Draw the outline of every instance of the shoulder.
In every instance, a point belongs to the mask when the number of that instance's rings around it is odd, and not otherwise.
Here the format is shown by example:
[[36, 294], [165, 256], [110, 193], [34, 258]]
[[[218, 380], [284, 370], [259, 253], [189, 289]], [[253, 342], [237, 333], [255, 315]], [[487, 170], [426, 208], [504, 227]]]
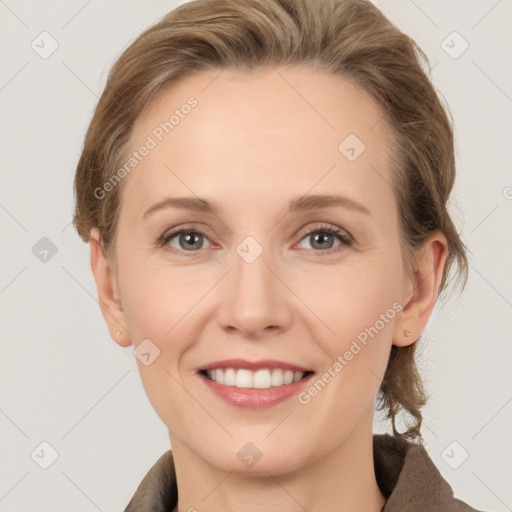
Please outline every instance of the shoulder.
[[168, 450], [152, 466], [144, 477], [126, 508], [124, 512], [165, 512], [174, 508], [177, 502], [177, 489], [175, 469], [172, 451]]
[[450, 485], [443, 477], [431, 459], [422, 443], [408, 441], [400, 437], [383, 434], [375, 434], [373, 438], [374, 462], [376, 476], [378, 484], [387, 501], [382, 512], [397, 512], [401, 510], [414, 510], [418, 512], [480, 512], [456, 498]]

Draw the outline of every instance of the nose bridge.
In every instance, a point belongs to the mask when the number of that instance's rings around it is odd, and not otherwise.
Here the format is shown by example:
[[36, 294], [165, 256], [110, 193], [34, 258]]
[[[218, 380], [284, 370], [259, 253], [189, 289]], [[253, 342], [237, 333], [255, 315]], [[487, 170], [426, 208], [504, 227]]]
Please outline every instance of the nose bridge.
[[246, 294], [250, 298], [258, 299], [261, 296], [271, 299], [276, 290], [271, 290], [272, 285], [269, 278], [272, 274], [268, 268], [273, 266], [269, 248], [265, 249], [252, 237], [247, 237], [236, 249], [237, 256], [234, 259], [234, 287], [240, 299], [244, 299]]
[[220, 320], [224, 328], [234, 328], [244, 333], [253, 335], [270, 327], [283, 327], [289, 319], [289, 308], [285, 288], [271, 270], [278, 265], [272, 257], [273, 251], [265, 248], [254, 237], [248, 236], [235, 249], [236, 253], [233, 259], [233, 266], [225, 298], [222, 302]]

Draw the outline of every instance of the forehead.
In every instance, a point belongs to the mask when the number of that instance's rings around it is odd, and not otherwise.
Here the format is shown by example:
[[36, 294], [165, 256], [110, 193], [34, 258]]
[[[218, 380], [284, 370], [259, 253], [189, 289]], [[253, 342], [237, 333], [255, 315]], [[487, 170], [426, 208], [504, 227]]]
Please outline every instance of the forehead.
[[384, 112], [371, 96], [345, 78], [307, 67], [267, 68], [249, 72], [231, 69], [201, 71], [185, 78], [161, 91], [136, 121], [128, 146], [128, 155], [144, 146], [151, 146], [127, 177], [123, 194], [139, 209], [163, 195], [192, 195], [212, 197], [212, 187], [223, 191], [223, 200], [241, 203], [259, 201], [263, 197], [279, 201], [313, 192], [322, 193], [337, 189], [370, 202], [391, 196], [390, 183], [390, 132], [384, 120]]

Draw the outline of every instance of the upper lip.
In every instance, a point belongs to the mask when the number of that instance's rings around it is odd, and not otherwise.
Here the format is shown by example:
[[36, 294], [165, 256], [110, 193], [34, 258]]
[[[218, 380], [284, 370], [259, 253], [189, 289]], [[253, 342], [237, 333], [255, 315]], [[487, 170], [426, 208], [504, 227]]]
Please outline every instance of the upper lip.
[[282, 361], [268, 359], [253, 361], [249, 361], [241, 359], [229, 359], [225, 360], [221, 360], [212, 362], [198, 368], [197, 369], [198, 372], [212, 369], [221, 368], [248, 369], [249, 370], [254, 371], [267, 368], [280, 368], [286, 370], [291, 370], [295, 372], [304, 372], [313, 371], [301, 366]]

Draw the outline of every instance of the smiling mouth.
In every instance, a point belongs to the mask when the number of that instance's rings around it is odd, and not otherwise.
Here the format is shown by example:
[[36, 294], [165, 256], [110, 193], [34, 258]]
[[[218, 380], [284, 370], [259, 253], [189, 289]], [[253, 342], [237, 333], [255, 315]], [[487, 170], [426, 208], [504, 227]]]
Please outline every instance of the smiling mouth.
[[253, 389], [267, 389], [273, 387], [277, 387], [286, 386], [300, 381], [308, 377], [314, 373], [313, 371], [295, 371], [276, 368], [265, 368], [253, 371], [247, 369], [223, 368], [213, 368], [215, 369], [201, 370], [198, 372], [208, 379], [223, 385], [240, 388]]

